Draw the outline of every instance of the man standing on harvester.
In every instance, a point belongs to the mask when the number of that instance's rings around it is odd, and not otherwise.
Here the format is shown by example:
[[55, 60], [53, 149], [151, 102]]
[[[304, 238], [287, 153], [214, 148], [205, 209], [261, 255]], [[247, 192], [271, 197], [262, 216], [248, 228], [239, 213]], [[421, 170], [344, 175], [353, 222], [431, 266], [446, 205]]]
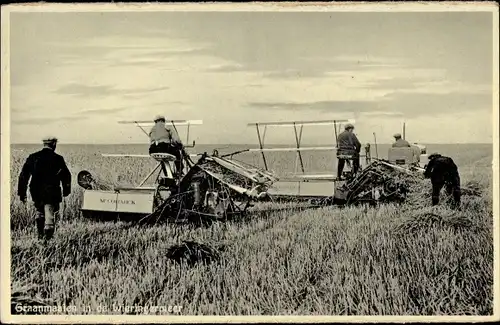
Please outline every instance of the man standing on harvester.
[[178, 134], [176, 130], [173, 126], [166, 125], [166, 120], [164, 116], [156, 116], [154, 120], [155, 124], [152, 128], [149, 134], [150, 139], [151, 143], [149, 150], [149, 154], [156, 153], [167, 153], [175, 156], [176, 158], [175, 164], [176, 168], [176, 172], [179, 176], [182, 171], [182, 155], [180, 154], [185, 154], [183, 145]]
[[360, 164], [360, 156], [361, 144], [354, 133], [353, 134], [354, 126], [351, 124], [346, 124], [345, 131], [338, 135], [337, 142], [338, 147], [337, 150], [338, 165], [337, 168], [337, 179], [341, 181], [344, 167], [346, 161], [351, 160], [352, 162], [352, 171], [355, 176], [359, 168]]
[[44, 149], [29, 155], [20, 173], [18, 185], [18, 194], [22, 202], [26, 203], [28, 183], [29, 181], [29, 190], [37, 212], [36, 222], [39, 239], [52, 239], [55, 228], [55, 215], [59, 210], [60, 203], [62, 202], [62, 196], [67, 197], [71, 191], [71, 173], [67, 167], [63, 157], [55, 153], [57, 143], [57, 139], [53, 137], [48, 137], [43, 139]]
[[431, 179], [432, 187], [432, 204], [436, 206], [439, 202], [441, 190], [445, 185], [446, 191], [449, 195], [453, 195], [453, 208], [459, 208], [460, 206], [461, 193], [460, 186], [460, 178], [458, 168], [452, 159], [441, 155], [437, 153], [434, 153], [429, 156], [429, 162], [425, 169], [424, 176]]

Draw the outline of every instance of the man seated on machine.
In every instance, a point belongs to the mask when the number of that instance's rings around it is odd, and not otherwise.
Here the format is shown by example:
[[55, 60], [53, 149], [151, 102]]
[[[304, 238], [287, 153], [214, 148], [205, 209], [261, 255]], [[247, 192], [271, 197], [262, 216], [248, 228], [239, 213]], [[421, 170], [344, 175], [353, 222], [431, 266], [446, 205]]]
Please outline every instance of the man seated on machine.
[[176, 157], [175, 166], [177, 175], [182, 172], [182, 158], [181, 153], [184, 153], [183, 145], [178, 134], [176, 130], [173, 126], [166, 126], [166, 120], [164, 116], [157, 116], [154, 120], [155, 124], [152, 128], [149, 134], [150, 139], [151, 143], [149, 150], [149, 154], [158, 153], [167, 153], [172, 155]]
[[337, 140], [338, 145], [337, 156], [338, 160], [337, 171], [337, 180], [342, 180], [342, 176], [345, 163], [352, 159], [352, 176], [356, 175], [359, 169], [360, 165], [360, 156], [361, 144], [355, 134], [353, 133], [354, 127], [352, 124], [346, 124], [345, 131], [339, 134]]

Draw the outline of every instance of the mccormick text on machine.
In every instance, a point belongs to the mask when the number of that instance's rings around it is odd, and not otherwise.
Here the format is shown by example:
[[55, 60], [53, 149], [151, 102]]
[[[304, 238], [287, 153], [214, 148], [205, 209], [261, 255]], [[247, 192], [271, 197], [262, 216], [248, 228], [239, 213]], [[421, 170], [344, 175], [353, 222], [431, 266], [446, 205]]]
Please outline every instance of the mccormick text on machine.
[[133, 200], [125, 200], [109, 199], [105, 199], [101, 198], [100, 201], [102, 203], [125, 204], [131, 205], [135, 205], [137, 203]]

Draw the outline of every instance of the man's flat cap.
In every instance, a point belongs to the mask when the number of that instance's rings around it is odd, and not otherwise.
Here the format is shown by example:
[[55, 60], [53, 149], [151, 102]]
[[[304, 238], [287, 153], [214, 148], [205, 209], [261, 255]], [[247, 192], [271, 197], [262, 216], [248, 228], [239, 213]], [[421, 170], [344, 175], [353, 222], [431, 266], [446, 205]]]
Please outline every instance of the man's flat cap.
[[161, 121], [159, 120], [165, 121], [165, 117], [161, 115], [157, 115], [156, 117], [155, 115], [154, 122]]
[[43, 138], [42, 141], [45, 144], [57, 143], [58, 141], [58, 139], [56, 137], [52, 136], [47, 136]]
[[397, 133], [392, 136], [395, 138], [401, 138], [401, 134], [399, 133]]
[[345, 125], [345, 130], [352, 129], [354, 129], [354, 125], [349, 123]]
[[442, 157], [440, 156], [442, 155], [436, 152], [433, 153], [428, 156], [429, 159], [431, 159]]

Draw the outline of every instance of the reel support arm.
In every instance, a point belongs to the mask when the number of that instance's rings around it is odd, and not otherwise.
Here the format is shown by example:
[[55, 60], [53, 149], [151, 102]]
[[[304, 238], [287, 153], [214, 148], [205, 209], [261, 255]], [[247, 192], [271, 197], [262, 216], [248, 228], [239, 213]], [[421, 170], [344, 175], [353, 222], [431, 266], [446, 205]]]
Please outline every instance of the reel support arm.
[[[295, 136], [296, 144], [297, 149], [300, 149], [301, 138], [302, 138], [303, 125], [300, 126], [300, 136], [297, 132], [297, 129], [295, 121], [293, 124], [294, 128], [294, 132]], [[302, 156], [300, 150], [297, 150], [297, 154], [295, 166], [295, 174], [297, 171], [296, 172], [297, 166], [297, 159], [299, 159], [302, 173], [304, 173], [305, 172], [303, 163]]]
[[[261, 136], [259, 127], [258, 123], [255, 123], [256, 128], [259, 142], [259, 146], [261, 150], [264, 148], [263, 147], [263, 139], [261, 139]], [[268, 168], [267, 163], [264, 152], [262, 151], [261, 152], [261, 153], [263, 160], [264, 166], [267, 172]]]
[[142, 180], [138, 186], [139, 187], [143, 186], [148, 179], [163, 165], [160, 162], [146, 177]]

